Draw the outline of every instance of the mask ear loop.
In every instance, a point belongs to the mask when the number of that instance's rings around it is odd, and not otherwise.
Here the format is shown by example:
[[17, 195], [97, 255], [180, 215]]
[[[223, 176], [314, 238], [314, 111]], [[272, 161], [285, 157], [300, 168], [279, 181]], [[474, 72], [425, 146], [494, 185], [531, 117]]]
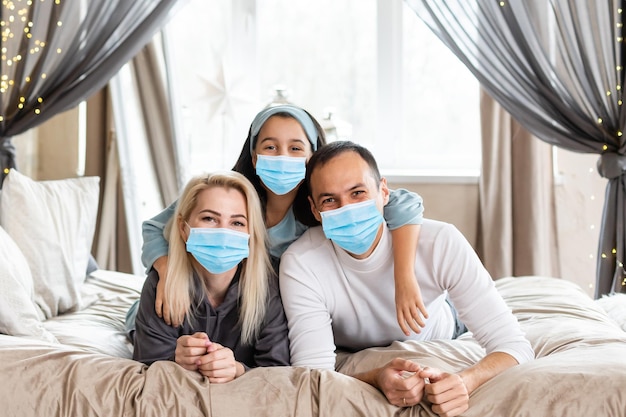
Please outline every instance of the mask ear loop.
[[187, 221], [184, 221], [184, 223], [188, 228], [187, 236], [185, 240], [184, 238], [185, 244], [189, 238], [191, 234], [191, 232], [193, 228], [189, 225]]

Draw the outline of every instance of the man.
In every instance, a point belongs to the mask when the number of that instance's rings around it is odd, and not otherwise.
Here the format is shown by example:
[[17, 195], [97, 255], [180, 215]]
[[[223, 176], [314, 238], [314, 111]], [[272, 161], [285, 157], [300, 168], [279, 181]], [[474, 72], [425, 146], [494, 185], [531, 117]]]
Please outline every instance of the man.
[[395, 323], [392, 244], [389, 231], [381, 214], [389, 196], [386, 180], [381, 177], [374, 158], [368, 150], [351, 142], [334, 142], [319, 149], [308, 162], [306, 178], [310, 192], [309, 198], [312, 211], [323, 226], [310, 229], [287, 250], [281, 258], [280, 273], [281, 294], [288, 321], [292, 365], [334, 369], [336, 348], [355, 350], [376, 346], [385, 346], [396, 340], [417, 340], [450, 339], [454, 336], [456, 315], [447, 300], [451, 300], [459, 316], [488, 354], [479, 362], [457, 374], [447, 374], [436, 369], [422, 368], [416, 363], [398, 358], [382, 367], [353, 376], [380, 389], [391, 403], [400, 406], [416, 405], [426, 395], [436, 413], [447, 416], [459, 415], [468, 408], [469, 394], [486, 381], [508, 368], [534, 358], [534, 354], [518, 323], [496, 290], [492, 280], [469, 244], [458, 230], [450, 224], [425, 219], [421, 229], [415, 264], [415, 272], [429, 316], [420, 334], [404, 335]]

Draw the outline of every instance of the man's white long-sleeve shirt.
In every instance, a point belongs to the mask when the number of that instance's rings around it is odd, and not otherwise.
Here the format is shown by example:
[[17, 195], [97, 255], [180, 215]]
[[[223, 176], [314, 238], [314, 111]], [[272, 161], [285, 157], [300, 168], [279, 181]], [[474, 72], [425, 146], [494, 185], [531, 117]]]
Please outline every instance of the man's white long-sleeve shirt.
[[391, 234], [384, 223], [382, 236], [376, 248], [367, 259], [357, 260], [326, 238], [321, 227], [311, 228], [292, 244], [282, 256], [280, 266], [280, 281], [281, 295], [288, 321], [292, 365], [334, 369], [336, 347], [349, 350], [388, 345], [394, 341], [451, 339], [454, 329], [454, 319], [445, 299], [447, 294], [458, 312], [460, 318], [487, 353], [498, 352], [508, 353], [521, 363], [534, 359], [534, 353], [519, 324], [497, 291], [490, 276], [465, 238], [453, 225], [432, 220], [425, 220], [421, 227], [415, 266], [415, 272], [429, 316], [425, 327], [420, 334], [403, 335], [396, 319], [394, 271]]

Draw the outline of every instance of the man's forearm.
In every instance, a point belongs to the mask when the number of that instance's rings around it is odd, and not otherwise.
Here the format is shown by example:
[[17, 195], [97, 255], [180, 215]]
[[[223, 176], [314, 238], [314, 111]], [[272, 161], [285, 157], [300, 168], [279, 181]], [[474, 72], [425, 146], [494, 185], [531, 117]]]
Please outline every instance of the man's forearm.
[[484, 357], [481, 361], [459, 373], [464, 382], [469, 393], [470, 393], [490, 379], [507, 369], [519, 364], [517, 360], [507, 353], [499, 352], [494, 352]]

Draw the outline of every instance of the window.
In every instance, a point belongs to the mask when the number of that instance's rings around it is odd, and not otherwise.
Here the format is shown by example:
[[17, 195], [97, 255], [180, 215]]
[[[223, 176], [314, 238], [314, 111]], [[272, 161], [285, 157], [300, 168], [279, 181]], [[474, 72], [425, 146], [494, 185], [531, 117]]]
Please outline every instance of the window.
[[[251, 121], [258, 110], [271, 101], [277, 90], [288, 93], [289, 100], [307, 109], [324, 125], [335, 124], [339, 137], [353, 140], [367, 146], [376, 156], [383, 173], [397, 175], [439, 175], [443, 173], [461, 175], [477, 175], [480, 163], [479, 83], [467, 69], [401, 0], [235, 0], [228, 2], [213, 0], [191, 0], [173, 19], [166, 31], [180, 109], [189, 175], [199, 172], [232, 167], [241, 149]], [[330, 120], [323, 119], [332, 113]]]

